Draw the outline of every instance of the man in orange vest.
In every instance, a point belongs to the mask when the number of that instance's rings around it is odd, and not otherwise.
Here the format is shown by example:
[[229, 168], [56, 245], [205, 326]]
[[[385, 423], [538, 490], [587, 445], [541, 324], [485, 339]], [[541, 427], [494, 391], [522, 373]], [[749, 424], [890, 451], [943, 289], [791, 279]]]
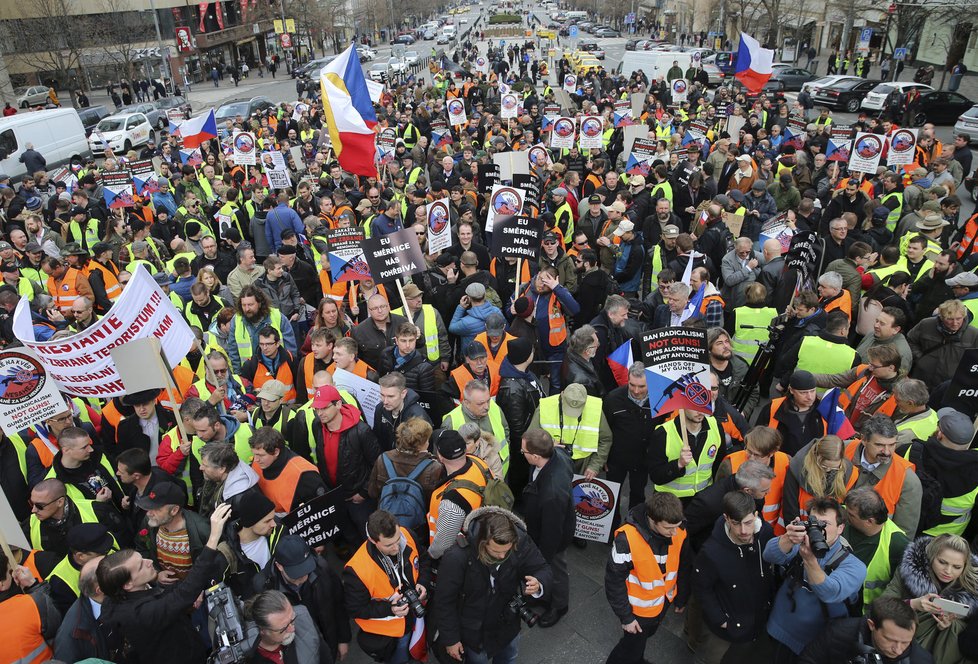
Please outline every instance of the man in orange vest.
[[846, 456], [860, 471], [855, 487], [870, 486], [881, 496], [886, 504], [888, 513], [893, 522], [911, 537], [916, 533], [920, 515], [922, 492], [921, 483], [911, 463], [895, 453], [897, 442], [897, 429], [890, 417], [876, 413], [861, 426], [862, 441], [851, 441], [846, 448]]
[[420, 603], [426, 600], [431, 579], [429, 560], [409, 530], [399, 525], [395, 515], [380, 509], [368, 517], [366, 526], [367, 538], [345, 566], [342, 575], [347, 609], [361, 630], [357, 640], [364, 652], [377, 661], [396, 662], [411, 661], [411, 642]]
[[242, 364], [240, 376], [246, 379], [254, 386], [255, 390], [259, 390], [264, 383], [273, 379], [279, 380], [286, 388], [285, 394], [283, 398], [285, 403], [294, 403], [296, 399], [296, 379], [297, 372], [295, 357], [281, 344], [281, 334], [273, 326], [269, 325], [258, 331], [258, 341], [259, 353]]
[[834, 374], [814, 374], [818, 387], [834, 387], [845, 388], [839, 397], [839, 404], [854, 427], [858, 429], [864, 419], [877, 414], [882, 414], [892, 417], [896, 409], [896, 399], [892, 392], [895, 384], [902, 379], [901, 372], [902, 358], [896, 347], [891, 344], [883, 344], [869, 348], [868, 352], [869, 364], [860, 365], [845, 372]]
[[643, 662], [647, 641], [657, 630], [672, 604], [678, 614], [684, 610], [689, 597], [692, 566], [692, 555], [683, 525], [684, 517], [682, 505], [678, 497], [668, 492], [657, 492], [629, 511], [626, 524], [616, 530], [605, 575], [605, 592], [612, 609], [622, 625], [623, 636], [607, 658], [607, 664], [639, 664]]
[[804, 370], [793, 371], [788, 383], [788, 396], [774, 399], [759, 411], [756, 422], [778, 430], [783, 438], [782, 448], [788, 455], [794, 455], [813, 439], [822, 437], [826, 430], [825, 420], [821, 416], [817, 409], [820, 400], [817, 396], [815, 379], [812, 373]]
[[[67, 317], [71, 316], [71, 306], [77, 297], [85, 297], [94, 302], [94, 295], [87, 276], [80, 270], [70, 267], [59, 259], [47, 258], [42, 264], [42, 270], [48, 276], [47, 289], [61, 313]], [[71, 243], [64, 248], [68, 251]]]
[[0, 620], [4, 626], [5, 639], [0, 640], [0, 661], [34, 664], [50, 660], [54, 654], [48, 643], [53, 642], [62, 619], [47, 591], [47, 585], [37, 582], [27, 567], [19, 566], [12, 569], [6, 556], [0, 556]]
[[785, 478], [790, 464], [790, 457], [780, 450], [783, 436], [777, 430], [766, 426], [755, 426], [744, 438], [745, 449], [730, 454], [722, 461], [715, 478], [714, 486], [733, 474], [749, 460], [754, 460], [765, 464], [775, 473], [770, 488], [765, 497], [762, 512], [763, 519], [773, 527], [776, 535], [783, 534], [785, 530], [781, 518], [781, 502]]
[[455, 403], [460, 403], [466, 385], [473, 380], [481, 381], [489, 387], [491, 396], [496, 396], [499, 384], [498, 366], [489, 362], [487, 349], [480, 342], [472, 341], [464, 349], [464, 363], [452, 371], [447, 381], [442, 386], [442, 392]]
[[552, 266], [541, 269], [523, 294], [530, 302], [534, 309], [541, 359], [549, 363], [551, 392], [555, 393], [562, 388], [560, 370], [566, 350], [568, 335], [568, 319], [577, 315], [580, 311], [580, 306], [571, 293], [559, 282], [557, 272]]
[[332, 332], [324, 328], [316, 328], [309, 333], [311, 351], [299, 362], [296, 383], [297, 394], [304, 395], [304, 400], [311, 399], [315, 392], [312, 382], [313, 377], [317, 371], [326, 371], [333, 363], [333, 352], [336, 340]]
[[287, 513], [325, 493], [326, 488], [317, 467], [288, 448], [283, 434], [271, 426], [263, 426], [251, 438], [249, 443], [253, 456], [252, 468], [258, 475], [258, 487], [275, 505], [275, 511], [280, 514]]

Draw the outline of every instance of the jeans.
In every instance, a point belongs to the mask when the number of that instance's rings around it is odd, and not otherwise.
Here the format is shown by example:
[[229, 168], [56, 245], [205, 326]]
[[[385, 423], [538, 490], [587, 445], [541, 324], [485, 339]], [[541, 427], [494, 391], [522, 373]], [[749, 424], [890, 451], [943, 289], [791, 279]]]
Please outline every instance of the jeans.
[[386, 660], [385, 664], [406, 664], [410, 661], [409, 652], [409, 647], [412, 634], [410, 630], [398, 640], [394, 653]]
[[464, 663], [469, 664], [508, 664], [513, 664], [517, 663], [519, 634], [517, 636], [510, 642], [500, 650], [490, 659], [488, 655], [484, 652], [477, 652], [466, 649]]

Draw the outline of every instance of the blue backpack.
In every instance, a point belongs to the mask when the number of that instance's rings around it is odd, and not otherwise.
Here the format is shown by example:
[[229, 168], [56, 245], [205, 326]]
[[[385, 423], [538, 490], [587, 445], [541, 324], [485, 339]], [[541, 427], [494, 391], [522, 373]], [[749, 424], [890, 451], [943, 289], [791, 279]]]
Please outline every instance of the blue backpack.
[[381, 454], [389, 478], [385, 483], [382, 489], [378, 507], [394, 515], [401, 526], [413, 530], [418, 529], [426, 522], [427, 508], [424, 499], [424, 492], [417, 479], [435, 460], [427, 459], [422, 461], [406, 476], [398, 476], [389, 455]]

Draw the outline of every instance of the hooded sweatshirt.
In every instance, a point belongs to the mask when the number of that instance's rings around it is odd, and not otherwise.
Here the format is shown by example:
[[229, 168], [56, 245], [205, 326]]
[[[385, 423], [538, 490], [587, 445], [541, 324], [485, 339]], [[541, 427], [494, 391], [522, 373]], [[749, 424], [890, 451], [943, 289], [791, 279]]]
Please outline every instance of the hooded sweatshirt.
[[360, 411], [355, 407], [349, 404], [343, 403], [340, 409], [342, 419], [339, 429], [331, 432], [328, 427], [322, 424], [323, 442], [323, 460], [328, 478], [328, 484], [336, 487], [339, 464], [339, 450], [342, 434], [356, 425], [360, 419]]

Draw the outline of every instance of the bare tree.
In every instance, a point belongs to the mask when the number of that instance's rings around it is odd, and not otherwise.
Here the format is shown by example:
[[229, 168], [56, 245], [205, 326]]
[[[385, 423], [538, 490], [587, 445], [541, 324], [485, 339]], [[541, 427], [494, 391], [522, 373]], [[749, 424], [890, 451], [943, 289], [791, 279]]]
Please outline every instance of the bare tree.
[[82, 56], [84, 44], [87, 39], [84, 16], [79, 16], [80, 11], [77, 0], [37, 0], [17, 6], [21, 14], [6, 21], [7, 33], [4, 37], [8, 52], [38, 73], [38, 78], [48, 74], [61, 86], [83, 87], [84, 83]]

